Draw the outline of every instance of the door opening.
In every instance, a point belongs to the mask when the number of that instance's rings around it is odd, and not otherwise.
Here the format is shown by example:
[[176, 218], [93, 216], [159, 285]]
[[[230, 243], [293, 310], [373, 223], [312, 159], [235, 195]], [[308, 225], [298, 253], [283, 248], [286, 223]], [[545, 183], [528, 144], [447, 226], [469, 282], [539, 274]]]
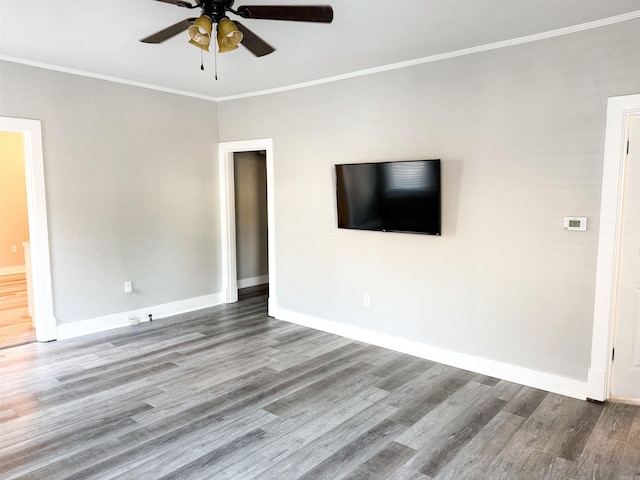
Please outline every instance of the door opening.
[[30, 260], [32, 284], [32, 306], [33, 322], [36, 332], [36, 340], [43, 342], [57, 339], [56, 322], [53, 313], [53, 305], [46, 206], [41, 126], [40, 121], [5, 117], [0, 117], [0, 131], [18, 133], [22, 135], [27, 199], [29, 242], [29, 257], [26, 261]]
[[264, 151], [234, 152], [234, 173], [236, 246], [237, 285], [239, 290], [247, 293], [251, 291], [268, 291], [268, 238], [266, 160]]
[[[269, 315], [274, 315], [276, 294], [275, 255], [275, 237], [273, 148], [271, 139], [255, 140], [219, 143], [219, 150], [221, 226], [222, 285], [223, 298], [225, 303], [232, 303], [238, 301], [238, 268], [236, 224], [236, 194], [234, 161], [235, 155], [240, 152], [263, 152], [266, 174], [266, 218], [267, 240], [267, 276], [269, 287]], [[264, 282], [265, 278], [261, 275], [256, 275], [248, 278], [249, 283]], [[246, 279], [241, 278], [240, 286], [246, 285]]]
[[0, 131], [0, 349], [32, 342], [36, 340], [35, 329], [33, 325], [33, 307], [29, 308], [31, 287], [28, 215], [24, 159], [23, 137], [21, 133]]

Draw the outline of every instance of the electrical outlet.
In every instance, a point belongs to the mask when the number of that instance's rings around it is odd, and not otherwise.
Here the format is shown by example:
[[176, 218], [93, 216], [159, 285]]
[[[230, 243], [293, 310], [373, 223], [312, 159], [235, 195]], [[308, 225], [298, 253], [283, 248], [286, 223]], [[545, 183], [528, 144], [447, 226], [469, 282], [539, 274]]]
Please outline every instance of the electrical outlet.
[[11, 246], [11, 252], [13, 253], [17, 253], [18, 251], [17, 247], [18, 246], [15, 245]]
[[130, 281], [128, 281], [124, 283], [124, 289], [125, 293], [132, 293], [133, 290], [132, 286], [132, 282]]
[[371, 299], [369, 294], [364, 294], [363, 299], [363, 305], [366, 307], [370, 307], [371, 303]]

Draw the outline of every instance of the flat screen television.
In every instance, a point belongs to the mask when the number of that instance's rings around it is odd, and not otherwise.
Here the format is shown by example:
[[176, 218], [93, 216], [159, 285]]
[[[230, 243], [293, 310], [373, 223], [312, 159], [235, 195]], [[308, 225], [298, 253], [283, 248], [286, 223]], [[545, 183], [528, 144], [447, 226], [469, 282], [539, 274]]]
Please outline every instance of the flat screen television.
[[441, 192], [440, 159], [426, 160], [398, 161], [374, 163], [340, 164], [336, 165], [337, 214], [339, 228], [424, 234], [433, 235], [441, 235]]

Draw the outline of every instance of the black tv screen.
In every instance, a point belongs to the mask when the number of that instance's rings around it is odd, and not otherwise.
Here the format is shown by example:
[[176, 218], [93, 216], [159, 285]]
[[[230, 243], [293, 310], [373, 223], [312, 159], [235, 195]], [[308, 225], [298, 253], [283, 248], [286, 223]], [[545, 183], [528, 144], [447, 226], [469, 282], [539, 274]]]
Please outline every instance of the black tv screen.
[[341, 164], [335, 166], [336, 172], [338, 228], [381, 231], [402, 232], [436, 235], [441, 235], [441, 194], [440, 159], [428, 160], [402, 161], [373, 163]]

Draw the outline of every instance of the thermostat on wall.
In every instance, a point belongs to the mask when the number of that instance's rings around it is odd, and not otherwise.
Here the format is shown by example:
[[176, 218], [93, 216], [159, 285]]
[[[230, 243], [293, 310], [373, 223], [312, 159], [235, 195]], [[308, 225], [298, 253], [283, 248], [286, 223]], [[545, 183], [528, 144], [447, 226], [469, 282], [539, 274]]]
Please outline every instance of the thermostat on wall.
[[563, 217], [563, 228], [566, 230], [571, 230], [586, 231], [587, 225], [587, 217]]

